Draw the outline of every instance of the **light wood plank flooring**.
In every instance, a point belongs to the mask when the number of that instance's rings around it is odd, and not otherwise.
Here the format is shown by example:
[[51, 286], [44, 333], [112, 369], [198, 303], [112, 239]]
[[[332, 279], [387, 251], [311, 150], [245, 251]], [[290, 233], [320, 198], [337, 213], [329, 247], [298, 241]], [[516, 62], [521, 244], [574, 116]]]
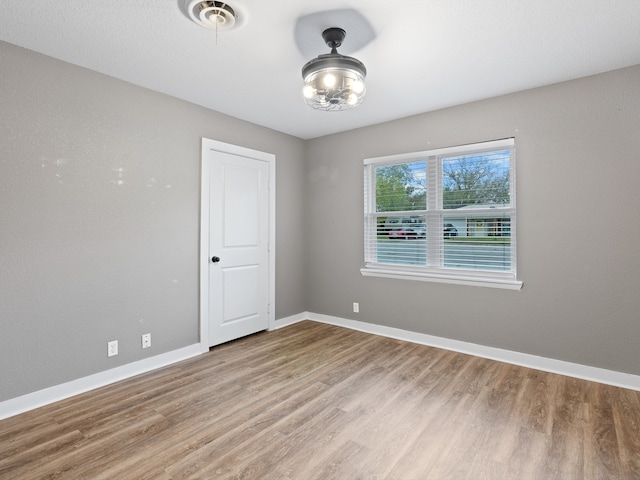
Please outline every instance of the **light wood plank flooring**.
[[213, 348], [208, 354], [11, 418], [0, 422], [0, 479], [185, 479], [336, 480], [517, 479], [640, 479], [640, 393], [307, 321], [276, 331], [262, 333]]

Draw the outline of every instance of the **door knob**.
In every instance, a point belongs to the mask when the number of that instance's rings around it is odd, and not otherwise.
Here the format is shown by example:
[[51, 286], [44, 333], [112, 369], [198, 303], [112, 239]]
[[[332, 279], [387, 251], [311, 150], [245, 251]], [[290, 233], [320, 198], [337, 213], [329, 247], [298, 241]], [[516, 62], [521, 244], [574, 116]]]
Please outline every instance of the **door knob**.
[[216, 256], [213, 256], [211, 260], [213, 264], [214, 263], [218, 263], [220, 261], [220, 257]]

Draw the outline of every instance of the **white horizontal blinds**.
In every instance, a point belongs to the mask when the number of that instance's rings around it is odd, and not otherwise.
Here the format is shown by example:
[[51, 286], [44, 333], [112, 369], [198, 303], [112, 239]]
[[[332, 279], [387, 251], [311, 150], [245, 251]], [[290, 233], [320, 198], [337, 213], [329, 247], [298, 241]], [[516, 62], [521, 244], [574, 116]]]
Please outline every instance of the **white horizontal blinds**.
[[426, 170], [426, 161], [415, 161], [413, 162], [382, 166], [375, 166], [375, 204], [376, 212], [386, 213], [406, 211], [426, 211], [426, 183], [427, 179]]
[[365, 261], [370, 262], [375, 261], [376, 255], [376, 242], [368, 240], [377, 236], [377, 218], [375, 214], [375, 183], [374, 168], [365, 166], [364, 173], [365, 184], [364, 193], [364, 239]]
[[442, 259], [443, 267], [461, 269], [502, 271], [507, 272], [512, 270], [511, 229], [511, 218], [507, 213], [490, 216], [482, 215], [477, 216], [469, 215], [463, 217], [444, 216], [444, 246]]
[[484, 207], [488, 208], [506, 206], [510, 205], [510, 149], [475, 153], [449, 157], [441, 157], [442, 167], [442, 203], [443, 209], [475, 208]]
[[441, 188], [443, 224], [443, 250], [441, 254], [442, 268], [512, 272], [514, 267], [512, 260], [514, 251], [511, 246], [511, 222], [515, 212], [512, 206], [512, 175], [511, 171], [512, 159], [512, 148], [502, 148], [498, 150], [482, 150], [460, 155], [439, 157], [441, 168]]
[[377, 247], [377, 257], [371, 260], [376, 263], [399, 265], [405, 265], [422, 266], [426, 265], [426, 228], [424, 215], [403, 215], [401, 216], [387, 216], [384, 223], [379, 223], [376, 241]]
[[476, 274], [515, 279], [515, 208], [513, 138], [487, 143], [365, 160], [365, 261], [370, 264], [387, 265], [391, 268], [413, 267], [431, 273], [441, 271], [451, 275]]
[[[364, 192], [375, 190], [375, 211], [366, 215], [370, 218], [374, 215], [376, 224], [375, 235], [372, 228], [365, 241], [366, 262], [399, 265], [426, 265], [426, 227], [425, 223], [427, 178], [426, 171], [426, 160], [389, 165], [368, 165], [368, 178], [372, 183]], [[369, 193], [364, 193], [370, 202], [373, 196]]]
[[438, 211], [441, 204], [440, 193], [440, 189], [438, 185], [438, 180], [440, 173], [439, 164], [434, 156], [429, 156], [427, 164], [427, 172], [428, 190], [427, 233], [429, 240], [427, 247], [427, 265], [438, 267], [441, 263], [440, 259], [442, 255], [443, 247], [440, 238], [442, 221]]

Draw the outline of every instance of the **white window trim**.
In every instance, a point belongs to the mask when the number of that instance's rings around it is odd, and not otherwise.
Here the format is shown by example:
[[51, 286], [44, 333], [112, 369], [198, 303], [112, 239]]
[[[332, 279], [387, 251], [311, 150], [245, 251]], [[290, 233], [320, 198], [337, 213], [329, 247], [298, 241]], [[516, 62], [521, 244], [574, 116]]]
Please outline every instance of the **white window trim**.
[[[448, 269], [394, 265], [368, 262], [360, 271], [363, 276], [388, 278], [476, 286], [515, 290], [522, 289], [523, 282], [516, 279], [516, 254], [512, 258], [513, 272], [494, 272]], [[476, 150], [508, 148], [512, 148], [515, 154], [514, 138], [499, 140], [431, 150], [364, 159], [364, 166], [373, 165], [382, 166], [406, 163], [421, 158], [470, 152]], [[370, 258], [371, 245], [368, 238], [370, 229], [375, 227], [367, 224], [376, 216], [370, 214], [375, 211], [375, 205], [365, 204], [365, 214], [364, 237], [365, 259]], [[515, 161], [511, 161], [510, 178], [512, 204], [509, 210], [513, 210], [512, 227], [512, 232], [515, 232]], [[364, 180], [367, 185], [372, 185], [373, 180], [373, 169], [365, 169], [365, 176]], [[516, 235], [512, 235], [512, 248], [516, 251]], [[369, 195], [368, 202], [375, 202], [375, 195]], [[482, 213], [479, 209], [476, 213]]]

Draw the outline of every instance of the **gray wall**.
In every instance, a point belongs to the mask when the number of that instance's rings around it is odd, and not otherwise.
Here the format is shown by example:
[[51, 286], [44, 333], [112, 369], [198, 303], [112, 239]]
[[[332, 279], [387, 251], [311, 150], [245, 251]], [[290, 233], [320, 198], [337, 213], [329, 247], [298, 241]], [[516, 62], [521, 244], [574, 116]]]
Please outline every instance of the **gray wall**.
[[[7, 44], [0, 41], [0, 401], [196, 343], [199, 338], [199, 220], [201, 136], [276, 154], [277, 159], [276, 252], [276, 319], [305, 311], [304, 242], [294, 241], [304, 223], [304, 141], [297, 139]], [[106, 341], [119, 339], [120, 355], [107, 359]], [[152, 333], [152, 349], [141, 351], [140, 334]]]
[[[426, 114], [309, 141], [306, 146], [308, 198], [307, 310], [346, 318], [640, 375], [640, 252], [640, 65], [635, 67]], [[516, 137], [518, 274], [525, 286], [519, 291], [364, 277], [358, 271], [363, 265], [363, 158], [373, 157], [510, 137]], [[351, 313], [354, 300], [360, 303], [360, 314]]]
[[[640, 102], [640, 66], [427, 114], [306, 142], [0, 42], [0, 401], [198, 342], [198, 284], [200, 141], [202, 136], [276, 154], [277, 158], [276, 319], [311, 311], [640, 375], [637, 341], [640, 336], [639, 254]], [[521, 292], [493, 289], [362, 277], [362, 158], [510, 137], [517, 137], [518, 275], [526, 284]], [[106, 358], [106, 341], [118, 338], [121, 352], [117, 357]], [[140, 333], [152, 332], [153, 349], [143, 352], [139, 347]], [[361, 314], [350, 312], [353, 301], [360, 302]]]

